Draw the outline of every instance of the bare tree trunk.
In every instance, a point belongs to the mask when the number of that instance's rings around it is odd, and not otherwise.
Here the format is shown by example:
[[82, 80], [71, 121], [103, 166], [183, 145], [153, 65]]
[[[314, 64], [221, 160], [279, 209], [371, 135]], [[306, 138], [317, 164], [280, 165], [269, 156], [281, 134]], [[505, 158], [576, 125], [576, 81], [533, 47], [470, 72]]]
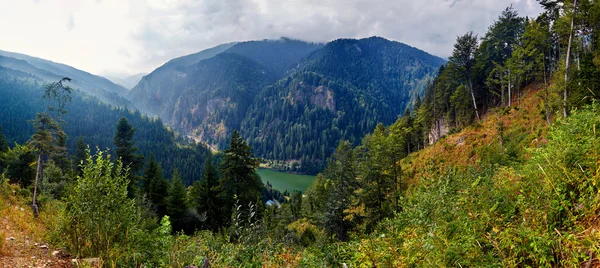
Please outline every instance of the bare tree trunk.
[[511, 89], [512, 89], [511, 76], [510, 67], [508, 70], [508, 106], [510, 107], [512, 106], [512, 102]]
[[474, 107], [474, 108], [476, 115], [478, 121], [480, 121], [480, 118], [477, 106], [476, 101], [473, 90], [472, 86], [472, 82], [470, 78], [469, 77], [469, 82], [468, 80], [469, 85], [469, 89], [471, 94]]
[[574, 2], [572, 18], [571, 19], [571, 24], [568, 43], [566, 58], [565, 69], [565, 87], [563, 97], [563, 114], [564, 118], [568, 118], [568, 109], [567, 105], [568, 91], [569, 74], [570, 66], [570, 58], [574, 26], [574, 20], [577, 3], [577, 0], [574, 1]]
[[33, 195], [32, 208], [34, 216], [35, 217], [37, 218], [38, 216], [38, 207], [36, 202], [37, 192], [37, 187], [40, 173], [41, 163], [41, 153], [38, 154], [36, 173], [36, 177], [34, 185], [34, 191]]
[[505, 107], [505, 99], [504, 84], [504, 80], [503, 82], [504, 76], [502, 72], [500, 76], [501, 90], [501, 106], [504, 107]]
[[548, 98], [549, 98], [547, 81], [546, 66], [545, 59], [544, 61], [543, 69], [544, 81], [544, 87], [545, 95], [544, 102], [545, 108], [546, 120], [549, 126], [551, 125], [550, 113], [549, 108], [549, 102]]

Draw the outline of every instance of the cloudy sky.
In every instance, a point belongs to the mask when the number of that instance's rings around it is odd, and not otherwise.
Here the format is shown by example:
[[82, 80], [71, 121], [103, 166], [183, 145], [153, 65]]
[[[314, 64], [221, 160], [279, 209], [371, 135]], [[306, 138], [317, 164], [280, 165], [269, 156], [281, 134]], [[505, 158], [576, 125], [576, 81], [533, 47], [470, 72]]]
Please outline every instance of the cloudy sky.
[[442, 57], [449, 56], [456, 36], [471, 30], [482, 35], [504, 8], [512, 4], [522, 15], [535, 16], [542, 12], [536, 0], [0, 0], [0, 49], [27, 54], [67, 64], [96, 74], [124, 76], [151, 71], [172, 58], [192, 53], [226, 42], [277, 38], [283, 36], [309, 41], [322, 42], [344, 37], [358, 38], [376, 35], [406, 43]]

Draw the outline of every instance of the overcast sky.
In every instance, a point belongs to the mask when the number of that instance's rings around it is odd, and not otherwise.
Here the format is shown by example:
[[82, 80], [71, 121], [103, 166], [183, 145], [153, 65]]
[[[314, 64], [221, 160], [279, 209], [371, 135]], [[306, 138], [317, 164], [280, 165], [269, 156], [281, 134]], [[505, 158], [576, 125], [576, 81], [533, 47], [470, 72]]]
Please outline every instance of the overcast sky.
[[96, 74], [122, 76], [151, 71], [172, 58], [196, 52], [225, 42], [277, 38], [282, 36], [310, 41], [323, 42], [345, 37], [352, 38], [361, 38], [375, 35], [406, 43], [442, 57], [448, 57], [457, 36], [471, 30], [482, 35], [503, 9], [512, 4], [522, 15], [536, 16], [542, 11], [536, 0], [0, 0], [0, 49], [27, 54], [67, 64]]

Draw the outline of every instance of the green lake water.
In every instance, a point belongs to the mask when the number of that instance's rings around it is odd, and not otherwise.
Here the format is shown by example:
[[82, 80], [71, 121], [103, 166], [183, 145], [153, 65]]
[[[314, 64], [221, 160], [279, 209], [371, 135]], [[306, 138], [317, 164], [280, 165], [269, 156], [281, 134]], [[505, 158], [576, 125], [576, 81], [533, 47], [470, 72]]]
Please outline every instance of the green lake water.
[[270, 182], [273, 187], [274, 188], [282, 192], [286, 190], [290, 192], [294, 190], [298, 190], [303, 192], [314, 182], [315, 176], [310, 175], [306, 175], [292, 174], [263, 168], [259, 168], [257, 172], [261, 178], [263, 182]]

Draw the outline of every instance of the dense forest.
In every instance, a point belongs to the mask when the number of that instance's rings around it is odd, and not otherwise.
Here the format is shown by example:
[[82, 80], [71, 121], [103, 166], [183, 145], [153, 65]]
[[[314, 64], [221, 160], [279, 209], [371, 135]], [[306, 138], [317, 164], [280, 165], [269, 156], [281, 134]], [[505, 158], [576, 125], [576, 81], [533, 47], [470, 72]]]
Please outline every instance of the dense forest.
[[[225, 45], [171, 61], [144, 78], [129, 94], [133, 103], [158, 115], [177, 129], [217, 149], [226, 148], [228, 139], [234, 129], [244, 129], [241, 134], [255, 150], [256, 155], [267, 160], [272, 168], [316, 174], [324, 168], [326, 158], [333, 152], [339, 138], [350, 140], [354, 145], [379, 122], [390, 124], [408, 107], [412, 106], [411, 100], [422, 94], [428, 82], [445, 61], [415, 48], [378, 37], [358, 40], [342, 39], [323, 44], [315, 44], [289, 39], [254, 41]], [[191, 64], [191, 60], [200, 60], [195, 64]]]
[[[48, 108], [32, 116], [34, 131], [25, 145], [8, 145], [0, 134], [0, 166], [7, 170], [19, 170], [34, 176], [43, 165], [44, 179], [65, 181], [64, 191], [52, 191], [52, 187], [41, 188], [36, 204], [36, 184], [5, 170], [0, 177], [1, 211], [25, 214], [14, 207], [33, 201], [34, 216], [39, 203], [39, 217], [28, 216], [30, 226], [47, 226], [47, 239], [77, 257], [99, 257], [105, 266], [162, 267], [208, 264], [219, 267], [327, 267], [331, 266], [402, 267], [442, 266], [475, 267], [591, 267], [599, 265], [600, 141], [597, 128], [600, 124], [600, 94], [595, 86], [598, 71], [600, 3], [591, 1], [541, 1], [545, 11], [537, 18], [523, 18], [511, 7], [506, 8], [483, 36], [479, 37], [470, 32], [458, 37], [451, 57], [425, 88], [424, 96], [415, 100], [412, 111], [408, 108], [390, 125], [379, 123], [355, 145], [341, 134], [323, 170], [305, 193], [295, 192], [267, 205], [269, 189], [261, 183], [255, 171], [260, 162], [241, 132], [233, 131], [225, 151], [204, 163], [200, 180], [186, 189], [176, 168], [165, 180], [159, 164], [150, 156], [141, 175], [131, 173], [129, 169], [141, 162], [133, 137], [132, 124], [121, 118], [112, 137], [120, 160], [109, 157], [104, 151], [92, 152], [84, 146], [78, 146], [76, 157], [81, 165], [69, 172], [70, 166], [60, 167], [64, 137], [62, 119], [73, 112], [67, 106], [70, 89], [59, 82], [45, 85], [42, 97]], [[348, 84], [325, 79], [313, 69], [277, 86], [302, 89], [301, 79], [313, 80], [310, 89], [335, 90]], [[22, 150], [30, 150], [30, 154], [14, 157]]]
[[[63, 130], [67, 133], [66, 147], [70, 155], [74, 155], [76, 151], [78, 138], [95, 150], [96, 146], [102, 150], [109, 148], [114, 152], [113, 137], [117, 123], [124, 116], [135, 129], [134, 140], [139, 148], [139, 152], [147, 158], [153, 153], [157, 161], [163, 165], [165, 174], [170, 174], [177, 167], [184, 181], [188, 185], [199, 178], [203, 163], [210, 152], [205, 146], [198, 145], [179, 135], [164, 125], [160, 119], [148, 117], [139, 113], [121, 108], [112, 107], [102, 103], [96, 98], [76, 90], [72, 95], [72, 102], [68, 103], [66, 109], [70, 111], [63, 117], [66, 124]], [[33, 120], [37, 112], [41, 112], [46, 102], [40, 99], [43, 92], [43, 82], [36, 77], [14, 70], [0, 67], [0, 98], [4, 101], [0, 111], [0, 124], [11, 147], [15, 143], [24, 144], [28, 141], [36, 129], [27, 120]]]
[[127, 90], [123, 87], [112, 82], [105, 78], [94, 75], [67, 65], [62, 64], [18, 53], [9, 52], [0, 50], [0, 66], [20, 71], [31, 74], [46, 82], [53, 82], [65, 77], [71, 77], [73, 86], [89, 94], [98, 98], [108, 104], [121, 107], [132, 107], [132, 104], [124, 97]]
[[334, 150], [340, 139], [349, 140], [353, 145], [357, 145], [365, 134], [373, 130], [378, 123], [391, 124], [410, 106], [411, 98], [420, 94], [424, 91], [428, 81], [444, 61], [419, 50], [403, 44], [376, 37], [358, 40], [342, 39], [328, 43], [323, 49], [317, 50], [307, 57], [302, 68], [292, 75], [261, 91], [247, 113], [242, 125], [250, 144], [259, 156], [269, 160], [288, 160], [281, 165], [274, 165], [280, 169], [313, 173], [319, 173], [325, 165], [325, 160]]

